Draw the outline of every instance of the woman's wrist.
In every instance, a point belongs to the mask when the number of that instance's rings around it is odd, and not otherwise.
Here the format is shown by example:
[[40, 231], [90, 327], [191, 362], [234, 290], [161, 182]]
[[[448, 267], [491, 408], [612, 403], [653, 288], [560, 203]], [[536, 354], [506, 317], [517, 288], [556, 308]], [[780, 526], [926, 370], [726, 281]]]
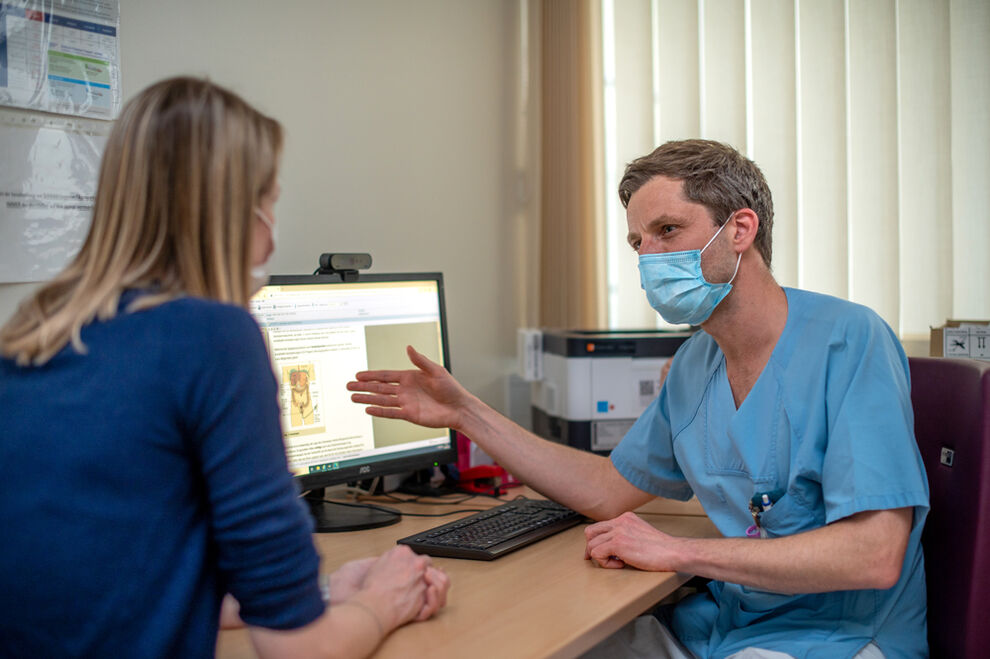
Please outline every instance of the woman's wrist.
[[387, 631], [378, 614], [373, 607], [357, 598], [353, 597], [334, 605], [335, 608], [349, 606], [361, 611], [368, 618], [372, 621], [377, 629], [379, 641], [387, 635]]
[[222, 601], [219, 623], [220, 629], [230, 629], [243, 627], [244, 624], [239, 615], [239, 603], [233, 596], [228, 593], [224, 597]]

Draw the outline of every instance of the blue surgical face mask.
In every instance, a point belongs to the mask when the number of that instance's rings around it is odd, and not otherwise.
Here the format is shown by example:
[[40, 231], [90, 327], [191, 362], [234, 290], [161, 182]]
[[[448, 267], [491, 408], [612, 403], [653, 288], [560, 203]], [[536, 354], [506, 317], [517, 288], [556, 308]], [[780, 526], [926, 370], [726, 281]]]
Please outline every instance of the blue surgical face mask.
[[741, 253], [737, 259], [736, 268], [729, 282], [713, 284], [704, 279], [701, 267], [701, 254], [715, 239], [728, 223], [728, 219], [702, 249], [640, 255], [639, 260], [642, 287], [645, 291], [650, 304], [668, 323], [699, 325], [708, 319], [716, 307], [729, 294], [741, 260]]

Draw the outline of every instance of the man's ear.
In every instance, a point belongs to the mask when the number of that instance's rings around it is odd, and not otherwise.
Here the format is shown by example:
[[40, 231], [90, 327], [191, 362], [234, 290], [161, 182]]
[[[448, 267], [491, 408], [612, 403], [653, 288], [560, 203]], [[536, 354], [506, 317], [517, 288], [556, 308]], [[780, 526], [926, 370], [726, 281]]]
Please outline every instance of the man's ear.
[[733, 216], [734, 223], [732, 238], [734, 250], [738, 253], [744, 252], [752, 245], [755, 240], [760, 221], [756, 212], [748, 208], [744, 208], [736, 211]]

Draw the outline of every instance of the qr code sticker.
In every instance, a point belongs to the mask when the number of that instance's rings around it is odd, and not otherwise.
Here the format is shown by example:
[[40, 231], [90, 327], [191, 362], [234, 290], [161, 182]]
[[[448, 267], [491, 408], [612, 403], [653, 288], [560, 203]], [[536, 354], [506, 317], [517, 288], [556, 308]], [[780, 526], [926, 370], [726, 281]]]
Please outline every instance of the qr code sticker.
[[655, 386], [653, 380], [642, 380], [639, 382], [640, 396], [648, 396], [653, 397], [655, 390]]

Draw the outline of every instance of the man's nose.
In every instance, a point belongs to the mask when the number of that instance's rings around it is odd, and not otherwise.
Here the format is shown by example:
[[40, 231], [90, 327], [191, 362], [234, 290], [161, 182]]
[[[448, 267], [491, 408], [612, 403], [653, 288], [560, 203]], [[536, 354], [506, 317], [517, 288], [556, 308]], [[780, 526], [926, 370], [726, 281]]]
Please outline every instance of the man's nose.
[[638, 249], [637, 250], [638, 255], [659, 253], [663, 251], [660, 245], [660, 241], [650, 237], [644, 237], [641, 241]]

